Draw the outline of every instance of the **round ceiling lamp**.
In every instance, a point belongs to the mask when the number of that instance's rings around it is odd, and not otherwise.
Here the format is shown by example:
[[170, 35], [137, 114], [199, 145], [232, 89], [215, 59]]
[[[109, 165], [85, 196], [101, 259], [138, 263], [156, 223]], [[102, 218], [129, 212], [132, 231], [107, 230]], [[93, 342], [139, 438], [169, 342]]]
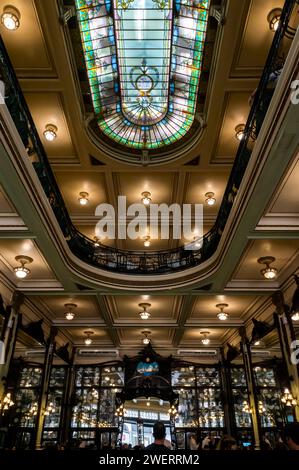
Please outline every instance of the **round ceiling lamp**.
[[242, 141], [244, 139], [245, 135], [245, 124], [239, 124], [239, 125], [235, 127], [235, 135], [237, 139], [237, 140]]
[[94, 333], [93, 331], [85, 331], [84, 334], [86, 337], [84, 341], [84, 342], [86, 346], [90, 346], [93, 342], [92, 338], [90, 337], [95, 334]]
[[274, 261], [275, 263], [275, 258], [270, 256], [266, 256], [268, 257], [262, 257], [257, 260], [259, 264], [263, 264], [266, 266], [265, 268], [261, 270], [261, 274], [263, 275], [265, 279], [270, 280], [272, 280], [276, 278], [278, 272], [276, 268], [270, 266]]
[[139, 307], [143, 309], [139, 314], [139, 315], [142, 320], [148, 320], [151, 316], [150, 312], [148, 310], [151, 306], [151, 304], [149, 303], [141, 303], [140, 302]]
[[75, 318], [75, 314], [73, 310], [77, 307], [77, 305], [72, 303], [68, 303], [63, 306], [68, 310], [65, 313], [65, 318], [69, 321], [71, 321]]
[[151, 238], [148, 234], [148, 236], [144, 237], [144, 247], [148, 248], [149, 247], [151, 246]]
[[146, 191], [141, 194], [142, 198], [141, 200], [143, 203], [143, 204], [147, 206], [151, 204], [152, 199], [151, 198], [151, 193], [147, 191]]
[[53, 142], [57, 137], [58, 128], [54, 125], [52, 124], [48, 124], [45, 129], [44, 134], [43, 132], [45, 139], [49, 142]]
[[19, 279], [24, 279], [30, 274], [30, 270], [24, 266], [27, 264], [31, 264], [33, 261], [33, 259], [27, 256], [21, 255], [15, 257], [15, 260], [20, 263], [21, 266], [15, 267], [14, 270], [15, 276]]
[[226, 321], [228, 319], [229, 315], [228, 313], [224, 312], [224, 308], [225, 309], [229, 307], [229, 305], [225, 303], [221, 303], [216, 305], [216, 309], [217, 308], [221, 311], [217, 314], [217, 318], [222, 321]]
[[209, 206], [214, 206], [216, 203], [215, 193], [213, 192], [207, 192], [205, 195], [206, 201], [205, 199], [205, 203]]
[[89, 193], [85, 192], [80, 192], [79, 194], [79, 198], [78, 198], [80, 205], [85, 206], [89, 203]]
[[150, 344], [151, 341], [149, 337], [148, 336], [152, 333], [148, 330], [143, 330], [145, 331], [142, 331], [143, 336], [144, 334], [144, 339], [143, 337], [142, 342], [145, 346]]
[[210, 340], [208, 336], [210, 335], [210, 332], [208, 331], [203, 331], [199, 333], [203, 336], [203, 338], [201, 341], [203, 343], [201, 344], [208, 345], [210, 344]]
[[282, 9], [278, 8], [274, 8], [276, 9], [271, 10], [268, 15], [267, 18], [268, 24], [269, 22], [269, 27], [271, 31], [276, 32], [280, 24]]
[[8, 5], [4, 7], [3, 12], [1, 16], [1, 22], [7, 30], [12, 31], [14, 31], [18, 29], [20, 25], [20, 21], [21, 15], [18, 9], [10, 5]]

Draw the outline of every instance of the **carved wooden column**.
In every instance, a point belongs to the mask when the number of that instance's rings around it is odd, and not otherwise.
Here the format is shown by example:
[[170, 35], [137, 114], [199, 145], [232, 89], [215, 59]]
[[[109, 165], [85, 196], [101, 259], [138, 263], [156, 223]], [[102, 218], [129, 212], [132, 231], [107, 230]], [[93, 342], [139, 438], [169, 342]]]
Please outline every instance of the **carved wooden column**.
[[20, 292], [15, 292], [12, 298], [12, 302], [10, 306], [6, 308], [5, 317], [0, 339], [2, 343], [3, 352], [2, 356], [4, 357], [4, 364], [0, 364], [0, 399], [2, 398], [5, 392], [5, 387], [6, 381], [13, 356], [15, 348], [17, 337], [18, 328], [20, 321], [20, 314], [19, 309], [24, 300], [24, 296]]
[[252, 362], [250, 344], [245, 332], [243, 329], [240, 332], [242, 340], [241, 343], [241, 350], [243, 357], [244, 367], [246, 378], [249, 397], [249, 405], [251, 410], [251, 414], [255, 446], [256, 451], [260, 449], [260, 423], [258, 409], [258, 399], [255, 384], [254, 374]]
[[223, 348], [221, 348], [221, 354], [220, 358], [221, 368], [221, 376], [223, 400], [224, 418], [224, 422], [227, 433], [232, 436], [236, 436], [236, 430], [234, 413], [233, 400], [231, 381], [230, 372], [230, 366], [229, 362], [225, 359], [224, 352]]
[[45, 357], [41, 385], [41, 389], [39, 403], [39, 407], [37, 419], [36, 444], [36, 448], [40, 448], [42, 441], [42, 435], [43, 431], [48, 392], [49, 387], [51, 370], [55, 351], [55, 338], [58, 331], [56, 327], [51, 327], [50, 334], [47, 343], [45, 353]]
[[290, 314], [290, 310], [284, 301], [284, 296], [282, 292], [278, 291], [272, 295], [272, 301], [276, 308], [276, 312], [274, 314], [274, 318], [278, 333], [283, 360], [288, 374], [292, 396], [297, 399], [297, 406], [294, 407], [296, 419], [299, 423], [299, 382], [298, 365], [292, 363], [291, 358], [292, 351], [291, 350], [291, 344], [296, 338], [294, 329]]
[[67, 368], [66, 379], [66, 384], [62, 407], [61, 422], [60, 426], [59, 439], [60, 444], [65, 444], [69, 441], [71, 424], [72, 414], [72, 399], [74, 391], [75, 377], [75, 370], [74, 361], [76, 350], [76, 348], [73, 348], [71, 358]]

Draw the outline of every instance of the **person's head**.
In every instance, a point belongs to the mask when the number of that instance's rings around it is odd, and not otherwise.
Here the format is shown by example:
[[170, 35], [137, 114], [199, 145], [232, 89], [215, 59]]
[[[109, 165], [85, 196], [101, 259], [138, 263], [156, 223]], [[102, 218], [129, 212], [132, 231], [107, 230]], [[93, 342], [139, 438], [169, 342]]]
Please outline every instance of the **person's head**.
[[290, 450], [295, 450], [299, 451], [299, 423], [294, 423], [287, 425], [285, 429], [285, 435], [287, 446], [288, 446]]
[[158, 421], [154, 424], [153, 431], [153, 435], [156, 441], [160, 441], [165, 439], [166, 433], [165, 427], [163, 422], [159, 421]]

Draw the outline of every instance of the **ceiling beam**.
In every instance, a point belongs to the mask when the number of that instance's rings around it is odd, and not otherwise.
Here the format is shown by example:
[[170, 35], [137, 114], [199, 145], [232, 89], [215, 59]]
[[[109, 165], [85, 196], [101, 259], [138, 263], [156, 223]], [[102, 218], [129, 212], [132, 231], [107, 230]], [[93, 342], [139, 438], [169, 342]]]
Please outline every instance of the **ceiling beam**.
[[178, 319], [178, 327], [176, 331], [175, 332], [173, 340], [173, 345], [174, 347], [178, 347], [183, 337], [185, 329], [185, 325], [190, 316], [193, 309], [195, 305], [197, 300], [196, 298], [189, 295], [188, 296], [184, 296], [182, 301]]
[[112, 342], [115, 347], [119, 347], [120, 345], [120, 341], [119, 336], [117, 330], [114, 326], [113, 321], [113, 316], [112, 316], [110, 311], [105, 297], [97, 295], [96, 297], [98, 306], [99, 306], [100, 314], [103, 319], [105, 323], [107, 328], [107, 332]]

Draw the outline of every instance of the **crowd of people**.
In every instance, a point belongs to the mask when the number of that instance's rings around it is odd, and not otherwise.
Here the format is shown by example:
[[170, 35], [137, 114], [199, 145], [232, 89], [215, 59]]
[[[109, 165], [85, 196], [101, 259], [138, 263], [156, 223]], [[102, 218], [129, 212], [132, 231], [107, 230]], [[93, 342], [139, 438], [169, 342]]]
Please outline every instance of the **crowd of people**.
[[[232, 451], [255, 450], [255, 448], [251, 442], [244, 443], [241, 438], [235, 438], [229, 435], [217, 436], [207, 433], [201, 440], [197, 438], [196, 434], [192, 433], [188, 436], [188, 443], [187, 450], [196, 452], [207, 451]], [[299, 451], [299, 423], [294, 423], [286, 426], [282, 434], [278, 434], [274, 440], [270, 438], [267, 434], [263, 435], [260, 445], [260, 450], [267, 451]], [[133, 446], [127, 443], [122, 445], [120, 450], [125, 451], [144, 451], [152, 453], [164, 454], [176, 450], [176, 446], [166, 438], [166, 429], [163, 422], [157, 421], [153, 427], [153, 443], [146, 447], [139, 445]], [[95, 444], [87, 444], [82, 440], [78, 440], [68, 445], [64, 446], [56, 450], [78, 450], [82, 449], [89, 450], [97, 450]], [[109, 451], [113, 449], [108, 446], [103, 446], [101, 450]], [[45, 446], [48, 450], [52, 447]]]

